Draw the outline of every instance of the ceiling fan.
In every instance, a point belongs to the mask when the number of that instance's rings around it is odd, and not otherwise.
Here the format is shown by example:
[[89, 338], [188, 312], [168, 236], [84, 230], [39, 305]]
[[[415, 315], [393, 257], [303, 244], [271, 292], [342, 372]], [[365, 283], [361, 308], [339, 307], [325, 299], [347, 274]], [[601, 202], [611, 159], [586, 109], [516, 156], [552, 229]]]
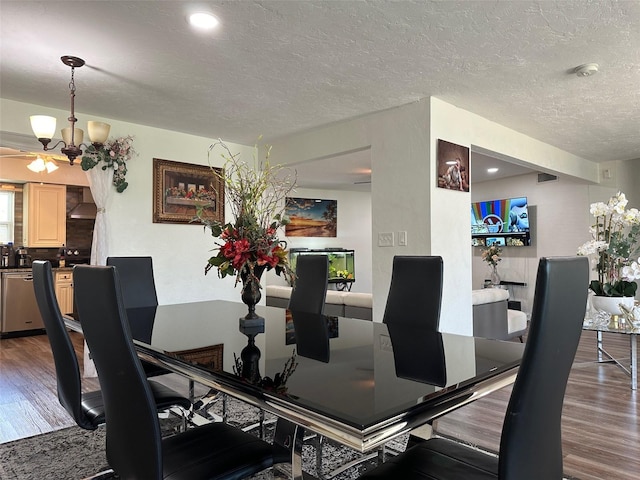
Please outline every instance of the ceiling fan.
[[31, 152], [5, 147], [0, 147], [0, 159], [5, 158], [13, 158], [26, 161], [31, 161], [27, 166], [28, 169], [36, 173], [41, 173], [46, 170], [49, 174], [59, 168], [55, 161], [63, 161], [67, 159], [63, 156], [57, 155], [53, 155]]

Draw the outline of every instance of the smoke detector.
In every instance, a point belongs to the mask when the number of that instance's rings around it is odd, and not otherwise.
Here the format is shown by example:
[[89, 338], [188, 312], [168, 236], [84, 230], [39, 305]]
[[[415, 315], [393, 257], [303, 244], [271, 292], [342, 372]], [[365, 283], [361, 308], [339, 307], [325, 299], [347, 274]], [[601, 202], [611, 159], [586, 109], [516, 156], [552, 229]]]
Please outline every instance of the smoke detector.
[[574, 69], [574, 71], [578, 77], [586, 77], [591, 76], [598, 72], [599, 66], [597, 63], [588, 63], [579, 66]]

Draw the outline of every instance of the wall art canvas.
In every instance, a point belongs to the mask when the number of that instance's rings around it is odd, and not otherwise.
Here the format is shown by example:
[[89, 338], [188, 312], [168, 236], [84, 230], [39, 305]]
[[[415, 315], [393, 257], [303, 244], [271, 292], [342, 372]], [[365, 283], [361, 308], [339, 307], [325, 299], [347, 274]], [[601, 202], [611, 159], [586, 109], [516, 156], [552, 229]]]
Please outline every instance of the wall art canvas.
[[469, 174], [469, 148], [455, 144], [439, 139], [437, 149], [437, 187], [458, 191], [469, 192], [470, 177]]
[[287, 197], [285, 212], [290, 219], [290, 223], [285, 228], [285, 235], [292, 237], [337, 237], [337, 200], [330, 200], [308, 199], [303, 198]]
[[215, 167], [197, 165], [154, 158], [153, 163], [153, 223], [177, 223], [198, 225], [203, 226], [199, 221], [193, 221], [199, 206], [204, 207], [203, 214], [206, 218], [224, 223], [224, 169]]

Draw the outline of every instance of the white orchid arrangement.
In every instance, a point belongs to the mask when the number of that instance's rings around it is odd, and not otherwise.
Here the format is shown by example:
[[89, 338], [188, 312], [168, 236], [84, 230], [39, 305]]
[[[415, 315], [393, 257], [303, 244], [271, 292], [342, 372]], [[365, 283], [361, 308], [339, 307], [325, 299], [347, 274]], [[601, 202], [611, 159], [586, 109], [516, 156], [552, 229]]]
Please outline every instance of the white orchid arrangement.
[[632, 260], [638, 256], [640, 248], [638, 244], [640, 236], [640, 212], [637, 208], [626, 209], [628, 202], [624, 193], [619, 192], [606, 202], [591, 203], [590, 212], [595, 218], [595, 222], [590, 229], [592, 239], [578, 248], [577, 254], [587, 256], [593, 255], [593, 265], [598, 274], [598, 280], [591, 281], [589, 288], [597, 295], [614, 297], [635, 296], [637, 285], [634, 280], [640, 279], [640, 258]]

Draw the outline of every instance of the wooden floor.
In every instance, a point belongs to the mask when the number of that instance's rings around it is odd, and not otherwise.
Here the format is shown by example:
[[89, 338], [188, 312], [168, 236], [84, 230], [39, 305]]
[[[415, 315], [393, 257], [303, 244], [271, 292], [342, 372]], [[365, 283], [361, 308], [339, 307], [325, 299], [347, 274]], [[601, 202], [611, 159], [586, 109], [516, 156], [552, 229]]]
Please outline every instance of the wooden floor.
[[[595, 364], [595, 335], [591, 332], [584, 332], [568, 384], [563, 415], [563, 438], [564, 470], [567, 475], [582, 480], [631, 480], [640, 478], [640, 427], [638, 413], [637, 393], [630, 389], [629, 376], [613, 364]], [[57, 401], [54, 366], [47, 338], [43, 335], [0, 340], [0, 443], [75, 425]], [[438, 421], [436, 430], [494, 450], [498, 448], [501, 426], [510, 390], [504, 389], [455, 412]], [[605, 337], [605, 346], [612, 353], [628, 359], [629, 353], [628, 337], [608, 333]], [[82, 338], [77, 334], [71, 333], [77, 351], [82, 353]], [[97, 389], [97, 380], [83, 379], [85, 390]]]

